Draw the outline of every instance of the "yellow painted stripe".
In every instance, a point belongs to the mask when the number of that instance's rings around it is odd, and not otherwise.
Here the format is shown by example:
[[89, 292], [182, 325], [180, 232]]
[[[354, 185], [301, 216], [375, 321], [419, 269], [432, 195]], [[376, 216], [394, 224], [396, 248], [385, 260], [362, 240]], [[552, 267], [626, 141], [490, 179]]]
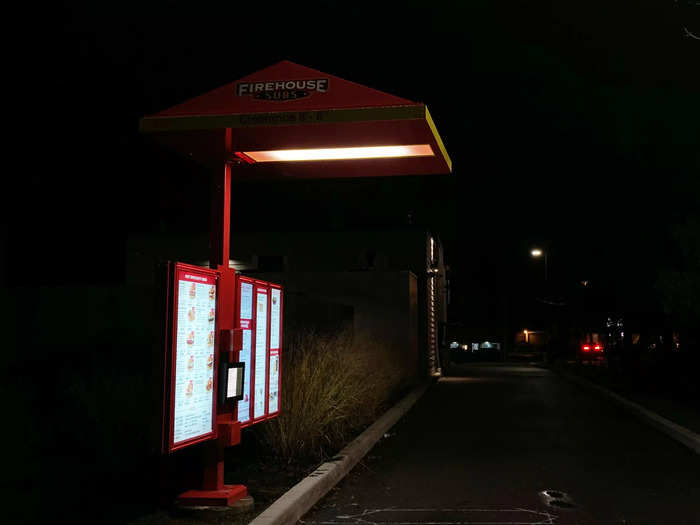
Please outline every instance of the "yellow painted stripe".
[[431, 116], [427, 106], [425, 106], [425, 117], [428, 124], [439, 148], [448, 166], [450, 172], [452, 172], [452, 162], [437, 129]]
[[[206, 115], [175, 117], [146, 117], [140, 120], [140, 131], [145, 133], [152, 132], [197, 130], [209, 130], [225, 128], [237, 128], [269, 126], [351, 122], [420, 119], [425, 117], [427, 110], [423, 104], [418, 105], [343, 109], [335, 109], [319, 111], [285, 112], [223, 115], [210, 116]], [[439, 136], [433, 125], [431, 127], [439, 142]]]

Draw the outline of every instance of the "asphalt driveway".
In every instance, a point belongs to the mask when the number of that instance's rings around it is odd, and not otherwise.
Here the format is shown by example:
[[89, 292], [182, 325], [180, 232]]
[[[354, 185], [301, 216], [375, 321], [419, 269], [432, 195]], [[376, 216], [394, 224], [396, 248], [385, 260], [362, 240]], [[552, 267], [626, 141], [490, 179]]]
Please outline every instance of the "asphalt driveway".
[[457, 376], [444, 378], [434, 385], [353, 471], [301, 520], [308, 524], [496, 524], [650, 524], [697, 525], [700, 521], [700, 457], [599, 396], [571, 384], [550, 371], [527, 365], [481, 365], [459, 366]]

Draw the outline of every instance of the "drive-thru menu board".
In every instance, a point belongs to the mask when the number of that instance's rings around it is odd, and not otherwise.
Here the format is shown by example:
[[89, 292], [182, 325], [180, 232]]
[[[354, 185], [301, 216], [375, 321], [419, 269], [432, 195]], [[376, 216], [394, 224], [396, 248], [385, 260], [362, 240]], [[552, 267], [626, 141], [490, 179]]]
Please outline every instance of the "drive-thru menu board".
[[237, 308], [237, 326], [242, 332], [242, 343], [239, 352], [238, 360], [244, 363], [247, 370], [242, 399], [237, 403], [237, 419], [244, 427], [275, 416], [279, 413], [281, 355], [282, 309], [283, 292], [280, 286], [242, 276], [238, 276], [237, 289], [239, 298]]
[[268, 361], [267, 343], [268, 289], [260, 286], [256, 284], [255, 290], [256, 294], [256, 315], [255, 348], [254, 395], [253, 414], [254, 419], [259, 419], [265, 415], [267, 367]]
[[243, 398], [238, 401], [237, 409], [238, 413], [238, 422], [245, 423], [250, 420], [251, 380], [252, 374], [250, 373], [251, 369], [252, 358], [251, 354], [252, 348], [253, 302], [253, 283], [239, 278], [237, 288], [239, 300], [238, 311], [238, 326], [242, 331], [242, 347], [239, 354], [239, 361], [243, 362], [246, 373], [243, 388]]
[[215, 391], [216, 329], [217, 271], [176, 263], [174, 275], [172, 331], [172, 342], [169, 449], [173, 450], [214, 437]]

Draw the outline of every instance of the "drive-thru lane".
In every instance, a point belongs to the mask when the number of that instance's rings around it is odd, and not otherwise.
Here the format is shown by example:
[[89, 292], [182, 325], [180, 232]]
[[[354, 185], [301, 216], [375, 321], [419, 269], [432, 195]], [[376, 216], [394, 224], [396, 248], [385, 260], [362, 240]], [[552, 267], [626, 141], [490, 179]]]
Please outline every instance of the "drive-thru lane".
[[546, 523], [567, 524], [697, 524], [700, 516], [700, 457], [605, 399], [568, 382], [548, 370], [522, 365], [484, 365], [463, 367], [460, 377], [441, 378], [345, 479], [301, 519], [304, 523], [347, 524], [365, 523], [426, 524]]

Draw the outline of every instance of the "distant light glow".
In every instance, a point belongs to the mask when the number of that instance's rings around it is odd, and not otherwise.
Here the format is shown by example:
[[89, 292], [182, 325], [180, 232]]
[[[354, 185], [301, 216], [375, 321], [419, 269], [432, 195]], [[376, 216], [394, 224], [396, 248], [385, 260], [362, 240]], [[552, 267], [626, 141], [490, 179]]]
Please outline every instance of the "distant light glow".
[[591, 346], [586, 344], [585, 344], [583, 345], [582, 346], [582, 350], [586, 352], [591, 350]]
[[531, 250], [531, 255], [534, 257], [538, 257], [542, 256], [543, 253], [541, 249], [536, 248]]
[[307, 161], [340, 160], [411, 157], [435, 156], [430, 144], [418, 144], [416, 145], [403, 145], [381, 146], [324, 148], [272, 150], [239, 152], [255, 162], [284, 162]]

